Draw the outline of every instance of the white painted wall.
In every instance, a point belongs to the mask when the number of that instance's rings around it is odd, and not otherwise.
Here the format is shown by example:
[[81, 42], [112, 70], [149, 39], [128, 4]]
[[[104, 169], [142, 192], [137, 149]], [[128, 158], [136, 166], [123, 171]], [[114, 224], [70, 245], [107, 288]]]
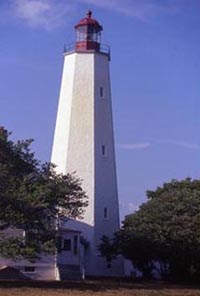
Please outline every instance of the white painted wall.
[[[58, 172], [67, 173], [76, 172], [77, 176], [83, 180], [82, 185], [88, 196], [89, 205], [86, 210], [83, 220], [77, 221], [71, 221], [65, 226], [82, 231], [86, 239], [91, 243], [88, 251], [86, 261], [86, 273], [93, 275], [122, 275], [123, 271], [122, 260], [116, 260], [111, 269], [107, 270], [106, 261], [99, 257], [97, 246], [100, 242], [100, 238], [104, 235], [112, 236], [113, 233], [119, 229], [119, 216], [116, 175], [114, 143], [112, 116], [111, 97], [108, 56], [100, 53], [72, 53], [65, 56], [64, 66], [56, 125], [51, 162], [56, 163]], [[104, 210], [105, 206], [108, 210], [108, 219], [104, 219]], [[106, 151], [106, 156], [102, 156], [102, 145], [105, 145]], [[100, 97], [100, 87], [103, 87], [104, 98]]]
[[[118, 196], [117, 187], [116, 168], [115, 159], [114, 138], [113, 127], [112, 112], [111, 93], [110, 78], [108, 56], [101, 54], [95, 54], [95, 98], [94, 96], [95, 103], [94, 115], [95, 121], [95, 178], [95, 206], [94, 210], [95, 216], [95, 225], [94, 232], [95, 246], [98, 246], [101, 241], [101, 237], [105, 235], [109, 237], [113, 237], [113, 235], [119, 228], [119, 217]], [[112, 262], [111, 266], [108, 270], [105, 260], [99, 257], [98, 251], [97, 250], [96, 263], [96, 269], [99, 275], [123, 275], [123, 263], [121, 258]], [[108, 217], [104, 219], [104, 208], [107, 208], [108, 213]], [[105, 144], [105, 156], [102, 155], [101, 146]], [[103, 87], [103, 98], [100, 94], [100, 87]]]
[[75, 61], [76, 55], [74, 54], [72, 55], [68, 55], [67, 58], [65, 56], [64, 62], [62, 78], [59, 100], [57, 115], [56, 125], [55, 129], [53, 145], [52, 150], [51, 162], [55, 163], [57, 167], [56, 169], [58, 173], [66, 174], [67, 152], [68, 143], [70, 128], [71, 106], [72, 105], [73, 89], [75, 65]]
[[[22, 260], [16, 261], [9, 259], [4, 258], [0, 258], [0, 269], [4, 267], [9, 266], [19, 269], [23, 274], [31, 278], [31, 279], [42, 280], [56, 280], [56, 259], [54, 255], [43, 255], [40, 260], [36, 260], [35, 262], [31, 262], [27, 260]], [[34, 267], [36, 271], [32, 272], [25, 272], [25, 267], [29, 267], [28, 266]]]
[[[79, 248], [80, 242], [80, 235], [79, 233], [66, 231], [65, 233], [61, 233], [62, 238], [63, 242], [65, 239], [70, 239], [71, 241], [71, 250], [62, 250], [59, 254], [58, 252], [57, 258], [57, 262], [58, 264], [73, 265], [80, 265], [81, 258], [80, 257], [80, 246]], [[74, 254], [74, 238], [75, 234], [78, 238], [78, 245], [79, 249], [77, 253], [78, 254]]]
[[[79, 178], [83, 179], [83, 188], [86, 192], [89, 198], [89, 205], [86, 210], [83, 222], [91, 226], [94, 226], [94, 54], [74, 53], [75, 57], [74, 77], [73, 86], [73, 97], [71, 106], [71, 110], [69, 138], [67, 149], [67, 157], [66, 172], [76, 172]], [[70, 55], [65, 57], [66, 61]]]
[[[8, 266], [13, 267], [18, 269], [24, 274], [29, 277], [33, 279], [50, 280], [55, 280], [56, 278], [55, 268], [56, 264], [56, 259], [55, 255], [45, 255], [41, 254], [40, 259], [35, 260], [31, 262], [28, 260], [14, 260], [6, 258], [0, 257], [0, 269], [1, 269]], [[11, 237], [15, 237], [20, 238], [24, 241], [25, 235], [25, 231], [21, 229], [12, 228], [8, 228], [2, 232], [7, 238]], [[34, 267], [35, 271], [33, 272], [27, 272], [25, 271], [25, 267]]]

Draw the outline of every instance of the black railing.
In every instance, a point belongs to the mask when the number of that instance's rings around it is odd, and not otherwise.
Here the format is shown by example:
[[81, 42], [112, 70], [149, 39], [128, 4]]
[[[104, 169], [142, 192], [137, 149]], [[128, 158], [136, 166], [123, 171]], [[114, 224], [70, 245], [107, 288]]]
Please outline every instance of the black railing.
[[[64, 53], [66, 53], [75, 52], [76, 50], [76, 43], [71, 43], [64, 46]], [[108, 45], [104, 44], [100, 44], [99, 52], [106, 54], [110, 57], [110, 47]]]
[[110, 56], [110, 46], [106, 44], [100, 44], [100, 52], [107, 54]]
[[69, 53], [75, 51], [75, 47], [76, 43], [69, 43], [71, 44], [64, 45], [64, 51], [62, 52], [66, 53]]

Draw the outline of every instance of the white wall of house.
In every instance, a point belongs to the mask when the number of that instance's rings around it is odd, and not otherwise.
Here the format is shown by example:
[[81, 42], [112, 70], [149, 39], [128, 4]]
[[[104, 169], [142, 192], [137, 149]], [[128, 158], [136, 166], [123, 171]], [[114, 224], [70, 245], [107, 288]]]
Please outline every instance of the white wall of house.
[[19, 269], [23, 274], [32, 279], [41, 280], [56, 280], [56, 258], [54, 255], [48, 256], [44, 255], [46, 256], [42, 256], [40, 260], [36, 260], [35, 262], [31, 262], [27, 260], [14, 261], [14, 260], [3, 258], [0, 259], [0, 269], [1, 269], [7, 266], [13, 267]]
[[[80, 244], [80, 233], [75, 232], [71, 231], [66, 231], [61, 233], [61, 250], [57, 255], [57, 265], [61, 264], [66, 265], [80, 265], [81, 263]], [[71, 244], [67, 243], [65, 246], [65, 242], [71, 242], [69, 243]]]

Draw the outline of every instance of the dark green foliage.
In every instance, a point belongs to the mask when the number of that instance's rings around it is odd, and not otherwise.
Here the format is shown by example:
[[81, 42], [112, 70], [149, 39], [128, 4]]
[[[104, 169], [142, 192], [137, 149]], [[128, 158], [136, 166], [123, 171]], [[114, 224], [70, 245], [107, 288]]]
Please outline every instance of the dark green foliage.
[[98, 248], [102, 256], [106, 258], [107, 263], [110, 264], [112, 260], [116, 258], [117, 250], [115, 242], [107, 237], [108, 236], [103, 236], [101, 239], [102, 242], [101, 243]]
[[[2, 256], [16, 258], [14, 259], [27, 258], [32, 259], [38, 256], [42, 253], [51, 253], [55, 251], [56, 225], [57, 218], [63, 216], [72, 218], [81, 217], [84, 209], [87, 205], [87, 200], [85, 192], [81, 189], [81, 181], [73, 175], [69, 175], [56, 174], [53, 165], [48, 163], [42, 164], [34, 158], [34, 154], [30, 150], [30, 145], [32, 140], [14, 142], [9, 140], [9, 135], [4, 129], [0, 129], [0, 228], [1, 232], [0, 247], [0, 252]], [[7, 229], [22, 229], [25, 233], [24, 239], [20, 236], [9, 236]]]
[[152, 272], [156, 270], [162, 278], [188, 280], [200, 278], [200, 181], [188, 179], [181, 181], [173, 180], [169, 183], [165, 183], [162, 187], [154, 191], [147, 191], [148, 201], [140, 206], [138, 211], [126, 217], [121, 230], [116, 234], [115, 243], [119, 253], [123, 254], [124, 256], [132, 261], [133, 265], [141, 271], [145, 277], [152, 278]]

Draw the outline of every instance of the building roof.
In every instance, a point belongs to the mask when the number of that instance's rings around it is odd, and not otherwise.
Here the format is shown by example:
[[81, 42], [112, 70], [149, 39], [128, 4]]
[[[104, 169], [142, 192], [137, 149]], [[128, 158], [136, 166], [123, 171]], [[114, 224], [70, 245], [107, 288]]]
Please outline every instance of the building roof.
[[70, 232], [77, 233], [81, 233], [81, 231], [76, 230], [68, 228], [63, 227], [59, 227], [58, 231], [63, 232]]
[[29, 277], [25, 275], [16, 268], [9, 266], [5, 266], [0, 269], [0, 279], [3, 280], [1, 279], [18, 280], [25, 280], [30, 279]]
[[92, 17], [92, 12], [89, 10], [87, 13], [85, 18], [81, 19], [77, 25], [75, 25], [75, 29], [76, 28], [87, 25], [93, 25], [95, 27], [100, 29], [101, 31], [103, 28], [99, 23], [98, 21], [93, 18]]

